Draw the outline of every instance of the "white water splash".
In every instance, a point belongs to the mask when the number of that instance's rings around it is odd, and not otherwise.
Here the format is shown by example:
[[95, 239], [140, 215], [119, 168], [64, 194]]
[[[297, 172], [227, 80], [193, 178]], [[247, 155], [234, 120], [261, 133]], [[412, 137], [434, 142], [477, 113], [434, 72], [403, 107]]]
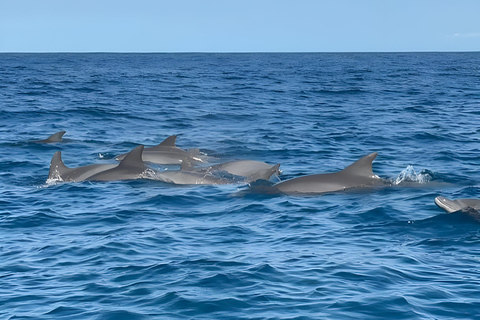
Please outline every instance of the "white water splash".
[[424, 184], [424, 183], [428, 183], [431, 179], [431, 175], [427, 173], [421, 172], [417, 174], [413, 166], [409, 165], [408, 167], [401, 171], [397, 178], [393, 181], [393, 185], [398, 185], [404, 182], [414, 182]]
[[63, 182], [64, 180], [62, 179], [60, 174], [58, 170], [55, 170], [52, 175], [51, 177], [47, 178], [46, 183], [48, 185], [52, 185], [57, 183], [58, 182]]
[[154, 169], [148, 168], [145, 171], [140, 174], [140, 178], [145, 179], [151, 179], [155, 180], [156, 175], [157, 177], [157, 173]]

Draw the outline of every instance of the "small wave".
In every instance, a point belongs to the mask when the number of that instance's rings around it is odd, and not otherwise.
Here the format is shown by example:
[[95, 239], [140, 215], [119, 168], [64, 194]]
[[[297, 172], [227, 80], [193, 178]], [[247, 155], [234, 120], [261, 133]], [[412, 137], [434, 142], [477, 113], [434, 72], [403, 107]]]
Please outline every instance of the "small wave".
[[425, 170], [424, 170], [417, 174], [413, 166], [409, 165], [408, 167], [401, 171], [397, 178], [392, 181], [393, 186], [394, 185], [398, 185], [404, 182], [414, 182], [422, 184], [425, 184], [432, 180], [432, 175], [429, 171]]

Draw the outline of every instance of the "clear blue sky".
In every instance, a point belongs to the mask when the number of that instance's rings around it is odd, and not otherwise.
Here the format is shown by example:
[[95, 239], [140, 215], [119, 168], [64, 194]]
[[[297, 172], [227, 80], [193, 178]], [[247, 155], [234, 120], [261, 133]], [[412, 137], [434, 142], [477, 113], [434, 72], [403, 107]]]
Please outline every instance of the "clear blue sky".
[[18, 0], [0, 0], [0, 52], [330, 52], [425, 51], [480, 51], [480, 0], [235, 0]]

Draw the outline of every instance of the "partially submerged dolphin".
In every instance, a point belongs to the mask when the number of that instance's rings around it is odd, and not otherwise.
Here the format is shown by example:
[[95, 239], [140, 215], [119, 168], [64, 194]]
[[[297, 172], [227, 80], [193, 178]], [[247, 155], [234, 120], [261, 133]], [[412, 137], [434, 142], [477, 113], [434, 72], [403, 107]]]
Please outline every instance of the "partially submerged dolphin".
[[137, 178], [146, 168], [141, 159], [141, 153], [143, 149], [143, 144], [134, 149], [118, 164], [95, 164], [74, 168], [68, 168], [63, 162], [61, 156], [61, 152], [57, 151], [53, 156], [51, 161], [48, 179], [50, 181], [66, 181], [77, 182], [87, 180], [120, 180]]
[[63, 135], [67, 132], [65, 131], [60, 131], [58, 132], [53, 134], [49, 137], [47, 139], [35, 141], [33, 142], [40, 143], [52, 143], [61, 142], [62, 140]]
[[441, 196], [435, 197], [435, 204], [449, 213], [457, 212], [458, 211], [462, 211], [471, 213], [475, 211], [476, 213], [480, 213], [480, 199], [462, 199], [452, 200]]
[[357, 187], [368, 187], [385, 184], [385, 181], [373, 173], [372, 168], [372, 163], [378, 154], [375, 152], [363, 157], [341, 171], [333, 173], [319, 174], [309, 175], [288, 180], [279, 183], [273, 186], [274, 192], [289, 194], [318, 194], [345, 190]]
[[162, 172], [156, 172], [153, 178], [163, 182], [181, 185], [213, 185], [237, 183], [248, 183], [259, 179], [268, 180], [270, 177], [278, 172], [280, 164], [273, 166], [268, 165], [269, 169], [262, 169], [252, 173], [248, 176], [235, 175], [225, 170], [211, 170], [195, 171], [189, 166], [187, 160], [182, 165], [181, 170], [177, 171], [170, 170]]
[[219, 172], [223, 171], [236, 176], [245, 177], [248, 182], [254, 181], [261, 179], [268, 180], [273, 174], [278, 176], [279, 172], [279, 168], [280, 164], [275, 165], [271, 165], [264, 162], [252, 160], [238, 160], [218, 164], [207, 167], [199, 168], [193, 168], [186, 160], [182, 164], [182, 170], [188, 171], [205, 172], [210, 173], [215, 172]]
[[[175, 146], [177, 135], [172, 135], [156, 146], [144, 149], [142, 156], [143, 161], [158, 164], [168, 165], [173, 164], [181, 164], [184, 159], [190, 159], [193, 161], [197, 161], [202, 162], [199, 150], [197, 149], [184, 150]], [[114, 158], [119, 161], [123, 160], [126, 154], [122, 154]]]

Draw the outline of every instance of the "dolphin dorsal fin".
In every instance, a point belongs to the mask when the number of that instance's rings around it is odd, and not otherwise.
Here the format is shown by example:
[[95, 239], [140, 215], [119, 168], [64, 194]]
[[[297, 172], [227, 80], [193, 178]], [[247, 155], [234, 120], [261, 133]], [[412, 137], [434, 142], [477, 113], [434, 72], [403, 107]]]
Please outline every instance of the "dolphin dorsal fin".
[[145, 168], [145, 166], [142, 159], [142, 154], [144, 149], [144, 145], [139, 145], [128, 153], [118, 166], [119, 168], [122, 167], [128, 167]]
[[48, 142], [59, 142], [61, 141], [63, 136], [66, 132], [67, 131], [61, 131], [53, 134], [44, 141]]
[[167, 138], [162, 142], [159, 144], [155, 146], [150, 148], [150, 150], [160, 149], [164, 147], [176, 147], [175, 143], [176, 141], [177, 135], [172, 135]]
[[182, 161], [180, 170], [183, 171], [194, 171], [194, 167], [191, 162], [190, 162], [188, 158], [184, 158]]
[[278, 174], [280, 164], [277, 164], [271, 167], [272, 168], [260, 170], [248, 176], [248, 179], [253, 182], [253, 181], [262, 180], [269, 180], [274, 174]]
[[60, 177], [69, 170], [69, 168], [65, 166], [65, 165], [62, 160], [61, 155], [61, 151], [57, 151], [53, 156], [51, 161], [48, 179], [56, 179], [59, 175]]
[[373, 172], [372, 168], [372, 164], [373, 160], [377, 157], [377, 153], [375, 152], [363, 157], [352, 164], [348, 166], [340, 172], [351, 174], [352, 175], [368, 177], [376, 177], [376, 176]]

